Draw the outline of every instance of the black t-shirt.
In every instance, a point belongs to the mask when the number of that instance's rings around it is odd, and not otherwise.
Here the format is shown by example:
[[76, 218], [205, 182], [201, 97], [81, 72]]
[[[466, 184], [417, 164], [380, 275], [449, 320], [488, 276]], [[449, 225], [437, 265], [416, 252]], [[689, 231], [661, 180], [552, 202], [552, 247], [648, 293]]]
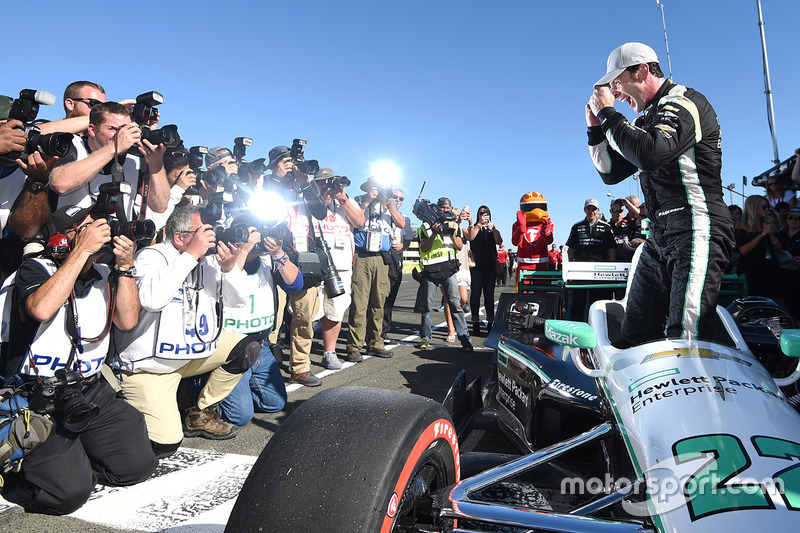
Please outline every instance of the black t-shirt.
[[470, 243], [470, 249], [473, 254], [475, 262], [477, 268], [484, 270], [493, 269], [497, 256], [497, 247], [494, 235], [494, 231], [490, 231], [485, 228], [481, 228], [474, 239]]
[[593, 226], [585, 219], [572, 226], [566, 245], [575, 250], [574, 261], [609, 261], [608, 250], [615, 248], [615, 238], [611, 226], [606, 222], [598, 219]]

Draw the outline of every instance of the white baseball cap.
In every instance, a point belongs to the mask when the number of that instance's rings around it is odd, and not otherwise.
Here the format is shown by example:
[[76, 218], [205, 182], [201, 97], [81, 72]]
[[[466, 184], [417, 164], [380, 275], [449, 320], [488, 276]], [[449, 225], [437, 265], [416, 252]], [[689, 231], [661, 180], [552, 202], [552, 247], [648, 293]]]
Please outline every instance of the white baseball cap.
[[593, 198], [590, 198], [586, 200], [584, 204], [584, 208], [585, 208], [591, 205], [598, 209], [599, 209], [599, 203], [597, 199]]
[[644, 63], [658, 62], [658, 58], [656, 52], [650, 47], [644, 44], [635, 42], [629, 42], [620, 46], [611, 52], [608, 58], [606, 75], [596, 82], [594, 86], [602, 86], [610, 84], [616, 78], [623, 73], [626, 68]]

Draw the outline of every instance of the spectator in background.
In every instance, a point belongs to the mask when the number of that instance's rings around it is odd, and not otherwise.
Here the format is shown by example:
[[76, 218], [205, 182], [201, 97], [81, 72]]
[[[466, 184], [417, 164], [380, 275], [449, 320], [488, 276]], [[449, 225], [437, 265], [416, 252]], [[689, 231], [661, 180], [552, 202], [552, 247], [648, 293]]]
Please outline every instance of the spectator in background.
[[734, 228], [738, 227], [741, 222], [742, 213], [742, 209], [737, 205], [733, 204], [728, 206], [730, 214]]
[[[616, 261], [614, 234], [611, 227], [608, 223], [598, 219], [599, 209], [599, 201], [593, 198], [588, 198], [584, 204], [585, 219], [572, 226], [567, 242], [569, 261], [575, 261], [596, 262], [601, 261]], [[587, 290], [572, 290], [571, 320], [584, 320], [587, 303]], [[610, 297], [610, 292], [593, 290], [589, 304], [597, 300]]]
[[[778, 233], [777, 237], [783, 248], [784, 252], [779, 255], [783, 291], [785, 295], [784, 300], [796, 321], [800, 319], [800, 207], [791, 207], [786, 215], [787, 227]], [[782, 261], [780, 255], [784, 256]]]
[[477, 212], [477, 220], [473, 223], [471, 216], [468, 217], [469, 225], [465, 233], [465, 238], [469, 241], [471, 250], [476, 266], [471, 269], [471, 282], [472, 292], [470, 304], [473, 326], [473, 335], [480, 336], [480, 327], [479, 314], [481, 294], [483, 294], [484, 304], [487, 320], [487, 332], [491, 331], [494, 318], [494, 300], [495, 282], [497, 275], [497, 246], [502, 244], [503, 240], [499, 230], [493, 224], [491, 218], [491, 212], [487, 206], [481, 205]]
[[787, 226], [786, 221], [786, 217], [789, 211], [792, 206], [786, 202], [779, 202], [773, 208], [778, 217], [778, 231], [784, 230]]
[[795, 184], [800, 185], [800, 164], [797, 163], [800, 162], [800, 148], [797, 148], [794, 153], [795, 155], [795, 162], [792, 169], [791, 176], [791, 181]]
[[747, 198], [745, 202], [743, 220], [735, 231], [735, 249], [740, 255], [738, 272], [745, 274], [748, 287], [748, 294], [773, 298], [780, 297], [779, 284], [779, 268], [776, 254], [783, 249], [776, 236], [777, 228], [777, 217], [764, 196], [754, 195]]
[[[393, 344], [397, 342], [388, 337], [392, 324], [392, 313], [403, 278], [403, 253], [410, 245], [413, 238], [413, 231], [410, 220], [407, 216], [403, 215], [406, 227], [402, 228], [392, 222], [392, 245], [391, 250], [384, 254], [384, 259], [392, 262], [389, 267], [390, 290], [384, 305], [382, 336], [385, 344]], [[404, 192], [400, 189], [393, 189], [392, 197], [398, 209], [402, 207], [404, 200]], [[356, 226], [361, 226], [363, 222]]]
[[499, 285], [506, 286], [506, 275], [508, 259], [508, 254], [503, 244], [502, 243], [497, 251], [497, 259], [499, 266], [500, 264], [499, 276], [496, 283], [499, 287]]
[[[738, 227], [741, 222], [742, 214], [742, 209], [737, 205], [730, 205], [729, 210], [734, 230]], [[738, 266], [740, 255], [737, 249], [734, 249], [731, 254], [731, 259], [726, 272], [729, 273], [738, 273]]]
[[767, 178], [766, 187], [766, 193], [765, 195], [772, 207], [774, 207], [781, 202], [785, 202], [793, 206], [797, 206], [797, 199], [794, 191], [785, 187], [785, 183], [781, 177], [777, 176], [771, 176]]
[[635, 248], [628, 244], [632, 231], [635, 227], [625, 218], [625, 212], [624, 203], [621, 198], [614, 198], [610, 205], [610, 225], [613, 233], [616, 246], [615, 249], [616, 259], [620, 261], [631, 262]]
[[549, 269], [555, 271], [561, 269], [562, 257], [561, 251], [557, 248], [555, 244], [552, 244], [550, 250], [548, 251], [548, 255]]

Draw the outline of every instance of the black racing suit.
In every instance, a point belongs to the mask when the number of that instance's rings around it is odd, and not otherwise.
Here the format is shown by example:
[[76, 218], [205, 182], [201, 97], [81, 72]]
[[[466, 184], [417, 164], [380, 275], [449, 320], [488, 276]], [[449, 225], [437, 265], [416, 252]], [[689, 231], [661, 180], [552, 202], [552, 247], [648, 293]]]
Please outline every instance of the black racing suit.
[[664, 337], [665, 327], [667, 337], [711, 339], [721, 281], [733, 247], [732, 224], [723, 196], [721, 178], [721, 135], [716, 113], [703, 95], [692, 89], [666, 81], [632, 125], [612, 107], [603, 108], [597, 115], [602, 125], [589, 128], [589, 145], [594, 164], [606, 184], [617, 184], [638, 170], [651, 226], [651, 236], [642, 247], [642, 253], [633, 273], [622, 330], [624, 340], [634, 345]]

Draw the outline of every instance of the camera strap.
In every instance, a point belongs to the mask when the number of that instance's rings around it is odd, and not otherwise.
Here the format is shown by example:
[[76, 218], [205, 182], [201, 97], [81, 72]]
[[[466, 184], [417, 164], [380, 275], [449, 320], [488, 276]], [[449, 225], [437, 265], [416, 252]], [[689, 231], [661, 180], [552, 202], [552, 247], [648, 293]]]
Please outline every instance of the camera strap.
[[[64, 368], [71, 368], [78, 350], [78, 346], [80, 342], [94, 343], [102, 340], [110, 332], [115, 308], [116, 298], [116, 283], [112, 283], [111, 279], [107, 280], [109, 295], [109, 301], [107, 311], [106, 323], [99, 336], [88, 338], [81, 337], [78, 328], [78, 320], [74, 288], [70, 294], [66, 311], [67, 315], [66, 320], [66, 326], [72, 340], [72, 344], [68, 360]], [[80, 372], [80, 367], [77, 371]]]
[[[195, 299], [193, 307], [189, 301], [190, 307], [194, 314], [194, 332], [197, 339], [204, 344], [212, 344], [218, 339], [222, 332], [223, 320], [223, 298], [222, 279], [217, 284], [217, 297], [215, 301], [215, 313], [217, 317], [216, 331], [213, 337], [209, 340], [203, 339], [200, 332], [202, 328], [198, 328], [198, 318], [201, 314], [199, 313], [200, 295], [201, 289], [195, 290]], [[200, 264], [198, 272], [200, 278], [199, 285], [203, 287], [202, 276], [202, 267]], [[186, 294], [185, 289], [183, 294]]]

